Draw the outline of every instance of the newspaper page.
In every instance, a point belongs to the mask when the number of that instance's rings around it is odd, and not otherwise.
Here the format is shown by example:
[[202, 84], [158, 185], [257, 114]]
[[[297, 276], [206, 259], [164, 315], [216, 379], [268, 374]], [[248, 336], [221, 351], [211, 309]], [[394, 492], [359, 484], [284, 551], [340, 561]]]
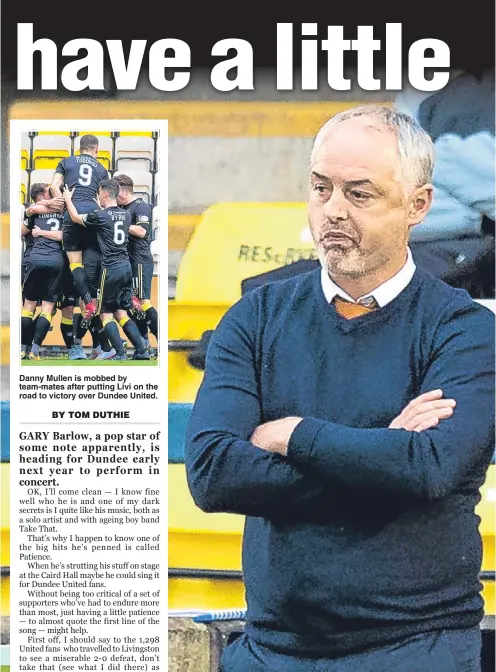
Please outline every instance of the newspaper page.
[[[90, 3], [47, 4], [5, 1], [2, 6], [1, 233], [1, 450], [0, 479], [1, 633], [0, 672], [84, 670], [98, 671], [245, 672], [253, 668], [286, 669], [286, 663], [244, 659], [252, 642], [246, 628], [263, 597], [270, 603], [258, 612], [271, 634], [292, 637], [289, 654], [320, 652], [339, 655], [328, 640], [348, 641], [358, 629], [373, 630], [365, 608], [373, 603], [358, 587], [374, 588], [373, 553], [363, 552], [363, 566], [346, 555], [337, 567], [333, 546], [315, 552], [313, 543], [296, 546], [291, 528], [288, 554], [263, 540], [244, 538], [245, 513], [255, 511], [233, 501], [202, 501], [185, 471], [192, 455], [185, 442], [215, 329], [234, 304], [264, 283], [323, 270], [316, 244], [326, 238], [327, 215], [310, 222], [309, 200], [338, 202], [336, 221], [350, 220], [329, 247], [385, 258], [379, 230], [387, 239], [384, 218], [402, 208], [376, 207], [392, 193], [389, 188], [371, 192], [362, 152], [369, 144], [352, 135], [330, 170], [315, 170], [313, 188], [309, 169], [316, 136], [328, 120], [368, 103], [395, 108], [415, 118], [433, 140], [436, 157], [432, 217], [411, 229], [412, 260], [431, 275], [461, 288], [494, 311], [494, 7], [437, 13], [415, 4], [367, 16], [363, 3], [336, 3], [311, 11], [305, 4], [289, 23], [285, 14], [247, 4], [222, 9], [214, 3]], [[294, 335], [278, 317], [275, 339], [265, 351], [261, 331], [269, 335], [275, 321], [260, 319], [255, 341], [260, 353], [251, 402], [260, 402], [261, 422], [302, 414], [353, 426], [373, 410], [359, 407], [362, 395], [384, 403], [384, 418], [400, 403], [393, 384], [379, 384], [386, 372], [395, 383], [411, 369], [407, 362], [397, 377], [380, 359], [374, 384], [352, 377], [342, 354], [327, 356], [328, 333], [316, 344]], [[492, 460], [476, 511], [481, 539], [466, 554], [460, 544], [431, 563], [450, 581], [453, 559], [472, 561], [482, 549], [480, 573], [482, 672], [494, 668], [496, 464]], [[385, 499], [367, 484], [341, 492], [357, 464], [316, 475], [337, 501], [338, 519], [330, 538], [356, 549], [354, 533]], [[242, 492], [251, 476], [261, 526], [271, 527], [271, 499], [252, 462], [234, 471], [227, 450], [220, 477], [211, 471], [216, 445], [192, 466], [204, 491]], [[379, 574], [397, 582], [380, 596], [380, 613], [401, 590], [400, 579], [413, 576], [390, 561], [410, 527], [406, 524], [386, 547]], [[289, 483], [287, 526], [306, 534], [314, 513], [320, 526], [328, 500], [295, 502]], [[240, 425], [251, 442], [241, 403], [230, 414], [218, 403], [214, 421], [229, 414], [234, 441]], [[267, 490], [281, 509], [287, 501], [268, 473]], [[404, 623], [424, 617], [407, 607], [395, 614]], [[337, 399], [352, 412], [350, 417], [325, 405]], [[326, 593], [325, 580], [335, 564], [337, 585]], [[401, 557], [427, 557], [414, 542]], [[414, 598], [421, 587], [415, 576], [404, 593]], [[303, 363], [316, 352], [317, 365], [309, 375]], [[345, 599], [357, 593], [357, 611], [348, 612]], [[445, 529], [431, 540], [429, 549], [440, 549]], [[442, 614], [458, 609], [448, 592]], [[288, 356], [274, 357], [279, 343], [289, 346]], [[314, 667], [334, 670], [334, 661], [319, 661]], [[364, 293], [344, 291], [344, 298], [369, 298]], [[391, 175], [421, 174], [395, 167]], [[361, 580], [343, 584], [353, 569]], [[312, 336], [319, 334], [317, 317], [311, 323]], [[328, 528], [319, 527], [321, 540], [329, 539]], [[350, 663], [350, 669], [369, 669], [364, 663]], [[381, 151], [370, 156], [383, 168]], [[400, 503], [382, 509], [393, 516]], [[299, 308], [287, 323], [302, 320]], [[369, 527], [363, 537], [376, 541]], [[322, 573], [313, 572], [318, 557]]]
[[[153, 228], [166, 221], [167, 123], [159, 122], [75, 120], [35, 121], [11, 123], [11, 221], [17, 224], [11, 227], [11, 388], [10, 411], [11, 529], [11, 667], [20, 670], [165, 670], [166, 470], [165, 360], [159, 348], [156, 316], [160, 311], [160, 271], [151, 251]], [[99, 278], [92, 278], [92, 260], [83, 253], [96, 314], [84, 329], [85, 302], [70, 301], [72, 295], [58, 292], [72, 277], [62, 249], [67, 231], [80, 228], [90, 246], [92, 216], [100, 252]], [[86, 213], [91, 188], [96, 187], [94, 207], [83, 223], [63, 220], [69, 208], [52, 207], [42, 188], [55, 180], [62, 170], [76, 210]], [[30, 191], [24, 204], [18, 204], [24, 171], [18, 169], [26, 146], [30, 165], [44, 164], [41, 156], [64, 156], [55, 169], [31, 169]], [[34, 240], [27, 268], [20, 233], [23, 227]], [[131, 193], [116, 182], [118, 175], [135, 177]], [[69, 314], [72, 337], [60, 333]], [[38, 322], [26, 338], [26, 320]], [[96, 149], [85, 144], [90, 137], [100, 142]], [[41, 341], [39, 324], [49, 327]], [[92, 179], [99, 170], [103, 181]], [[71, 171], [76, 169], [75, 186]]]

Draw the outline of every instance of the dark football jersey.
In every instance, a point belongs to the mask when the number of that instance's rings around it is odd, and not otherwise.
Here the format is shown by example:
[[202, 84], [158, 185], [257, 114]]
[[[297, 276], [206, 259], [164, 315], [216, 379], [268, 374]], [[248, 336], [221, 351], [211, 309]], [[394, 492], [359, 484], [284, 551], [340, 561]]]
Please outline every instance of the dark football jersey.
[[131, 213], [131, 224], [142, 226], [147, 232], [145, 237], [141, 238], [134, 236], [130, 233], [129, 238], [128, 249], [131, 262], [136, 263], [141, 263], [149, 261], [154, 261], [150, 250], [152, 230], [152, 211], [150, 206], [141, 198], [137, 198], [128, 204], [120, 207]]
[[[22, 262], [24, 265], [29, 259], [29, 257], [34, 244], [35, 240], [30, 233], [23, 236], [24, 248], [24, 252]], [[28, 219], [23, 223], [28, 229]]]
[[60, 161], [55, 172], [63, 175], [64, 179], [64, 184], [71, 190], [75, 187], [72, 199], [74, 202], [89, 201], [93, 200], [97, 194], [99, 183], [103, 180], [108, 179], [108, 172], [95, 158], [87, 154], [80, 154], [82, 155], [69, 157]]
[[[85, 230], [84, 247], [85, 251], [91, 250], [99, 259], [101, 255], [100, 250], [100, 246], [98, 238], [98, 232], [96, 227], [90, 227]], [[75, 226], [79, 226], [77, 223]]]
[[89, 228], [96, 228], [102, 258], [101, 262], [103, 268], [107, 268], [125, 263], [129, 263], [128, 249], [129, 227], [131, 224], [131, 214], [116, 206], [112, 206], [103, 210], [96, 210], [86, 215], [82, 215], [85, 226]]
[[[29, 261], [51, 259], [56, 259], [63, 263], [64, 257], [61, 241], [54, 240], [41, 236], [34, 238], [31, 235], [33, 242], [29, 256]], [[36, 226], [45, 231], [62, 231], [63, 213], [47, 213], [45, 214], [36, 214], [27, 218], [24, 225], [31, 231]]]

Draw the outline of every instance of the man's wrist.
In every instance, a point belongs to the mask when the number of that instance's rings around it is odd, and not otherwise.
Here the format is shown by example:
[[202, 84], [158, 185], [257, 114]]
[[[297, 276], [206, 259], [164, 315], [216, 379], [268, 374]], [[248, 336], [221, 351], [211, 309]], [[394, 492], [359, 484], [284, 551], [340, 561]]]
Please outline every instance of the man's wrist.
[[288, 459], [296, 463], [303, 464], [307, 463], [310, 457], [315, 439], [317, 435], [323, 427], [323, 421], [312, 417], [308, 417], [301, 420], [294, 429], [289, 438], [287, 450], [287, 455]]

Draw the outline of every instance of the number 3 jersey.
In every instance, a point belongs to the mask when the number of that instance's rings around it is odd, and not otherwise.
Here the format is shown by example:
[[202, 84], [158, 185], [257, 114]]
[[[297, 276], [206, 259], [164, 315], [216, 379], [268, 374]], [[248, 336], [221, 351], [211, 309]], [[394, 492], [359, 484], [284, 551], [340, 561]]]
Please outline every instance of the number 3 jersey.
[[65, 185], [71, 190], [75, 188], [72, 198], [74, 203], [85, 201], [93, 201], [97, 194], [99, 183], [103, 180], [109, 179], [107, 170], [95, 158], [88, 154], [80, 154], [82, 155], [68, 157], [60, 161], [55, 171], [63, 176]]
[[[61, 241], [51, 239], [40, 236], [32, 239], [34, 240], [29, 257], [29, 261], [42, 260], [48, 260], [59, 261], [64, 264], [64, 256]], [[31, 231], [36, 226], [44, 231], [62, 231], [63, 214], [59, 213], [49, 213], [47, 214], [38, 214], [28, 217], [25, 221], [25, 227]]]
[[112, 206], [103, 210], [96, 210], [88, 214], [82, 215], [84, 225], [90, 229], [94, 228], [96, 230], [102, 258], [102, 268], [108, 268], [120, 265], [124, 263], [129, 263], [128, 248], [129, 228], [131, 224], [131, 214], [116, 206]]

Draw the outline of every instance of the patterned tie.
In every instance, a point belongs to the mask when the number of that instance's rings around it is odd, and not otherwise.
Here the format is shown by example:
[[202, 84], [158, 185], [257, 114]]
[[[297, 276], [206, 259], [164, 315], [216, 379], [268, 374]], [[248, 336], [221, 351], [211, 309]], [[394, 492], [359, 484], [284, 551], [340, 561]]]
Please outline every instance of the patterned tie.
[[334, 298], [333, 303], [337, 312], [346, 319], [352, 319], [374, 311], [378, 306], [376, 300], [372, 297], [363, 298], [359, 303], [353, 303], [337, 295]]

